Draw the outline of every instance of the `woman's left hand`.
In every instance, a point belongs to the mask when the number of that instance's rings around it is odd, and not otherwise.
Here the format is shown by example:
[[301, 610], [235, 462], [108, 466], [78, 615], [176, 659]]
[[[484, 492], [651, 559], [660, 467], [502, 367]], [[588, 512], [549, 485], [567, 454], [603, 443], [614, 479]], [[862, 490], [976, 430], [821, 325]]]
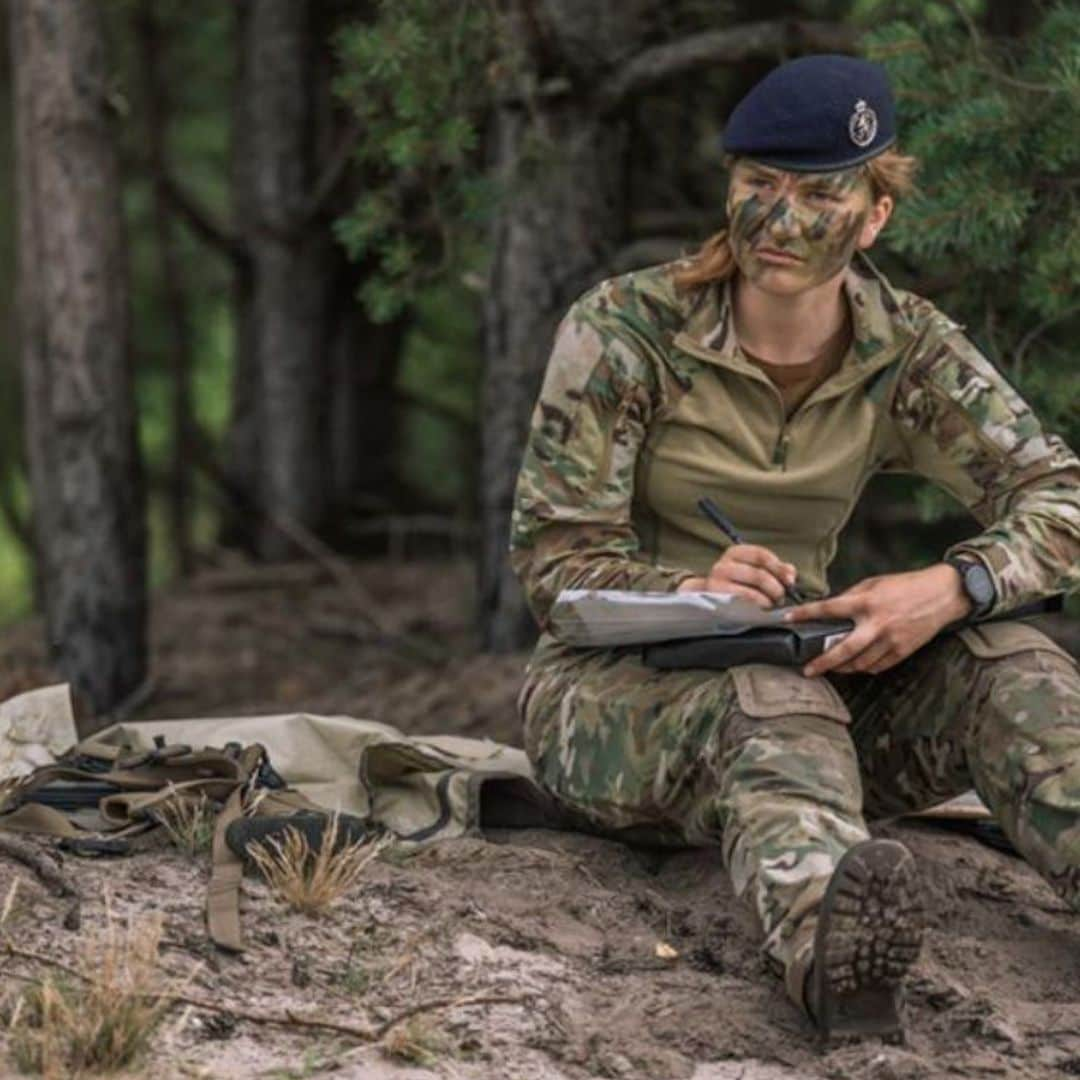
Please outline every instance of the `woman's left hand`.
[[855, 627], [844, 639], [803, 668], [803, 674], [812, 677], [829, 672], [878, 674], [901, 662], [952, 622], [963, 617], [970, 611], [971, 602], [963, 591], [959, 573], [950, 565], [943, 563], [918, 571], [873, 577], [860, 582], [838, 596], [793, 607], [785, 616], [785, 621], [797, 622], [819, 619], [846, 618], [854, 621]]

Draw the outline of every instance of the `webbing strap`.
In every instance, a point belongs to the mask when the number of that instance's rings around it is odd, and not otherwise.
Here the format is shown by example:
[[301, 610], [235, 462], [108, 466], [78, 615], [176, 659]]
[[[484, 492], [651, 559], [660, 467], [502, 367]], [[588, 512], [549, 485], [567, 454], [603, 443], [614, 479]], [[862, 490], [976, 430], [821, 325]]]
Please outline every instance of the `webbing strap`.
[[122, 825], [130, 821], [143, 820], [153, 816], [152, 812], [156, 807], [175, 799], [194, 798], [203, 795], [216, 802], [225, 801], [240, 781], [219, 778], [204, 780], [194, 780], [168, 785], [153, 791], [125, 792], [108, 795], [99, 801], [99, 811], [103, 819], [111, 825]]
[[[77, 761], [41, 767], [6, 794], [13, 802], [58, 781], [119, 789], [101, 797], [97, 808], [107, 827], [101, 831], [110, 839], [134, 835], [156, 827], [155, 809], [162, 803], [176, 797], [189, 798], [202, 794], [224, 805], [216, 820], [212, 848], [212, 865], [206, 904], [208, 934], [217, 946], [232, 952], [243, 951], [238, 903], [244, 863], [228, 847], [224, 836], [229, 825], [244, 813], [246, 796], [258, 788], [266, 758], [265, 749], [257, 743], [231, 753], [215, 750], [191, 751], [186, 748], [161, 748], [142, 756], [103, 754], [94, 746], [82, 759], [105, 758], [106, 768], [78, 768]], [[27, 801], [0, 815], [0, 830], [45, 834], [67, 840], [84, 840], [95, 835], [75, 824], [70, 815], [43, 803]], [[314, 803], [296, 791], [263, 789], [254, 813], [287, 813], [302, 809], [317, 809]]]
[[72, 823], [67, 815], [51, 807], [35, 803], [26, 803], [0, 816], [0, 829], [5, 831], [35, 833], [64, 838], [75, 837], [85, 835], [85, 830], [79, 828]]
[[[0, 816], [0, 831], [37, 834], [66, 839], [80, 839], [96, 835], [99, 830], [83, 828], [75, 824], [68, 815], [52, 807], [36, 803], [28, 802]], [[135, 836], [156, 826], [156, 822], [147, 818], [145, 821], [131, 820], [120, 822], [116, 829], [100, 830], [112, 839]]]
[[243, 863], [226, 844], [225, 833], [229, 824], [241, 816], [243, 811], [244, 786], [238, 785], [228, 798], [216, 822], [212, 848], [212, 868], [207, 894], [206, 916], [209, 936], [218, 947], [235, 952], [243, 951], [239, 912], [239, 893], [243, 872]]
[[[229, 951], [240, 952], [244, 950], [240, 923], [239, 896], [244, 869], [243, 862], [226, 843], [225, 835], [229, 825], [243, 815], [246, 785], [237, 787], [228, 798], [216, 821], [212, 850], [212, 870], [208, 887], [206, 915], [209, 936], [216, 945]], [[254, 812], [256, 815], [290, 813], [300, 810], [319, 810], [318, 806], [299, 792], [287, 790], [266, 792]]]
[[178, 785], [196, 781], [218, 780], [233, 783], [246, 779], [251, 770], [248, 760], [235, 761], [216, 751], [185, 755], [181, 761], [168, 761], [133, 769], [113, 768], [103, 771], [91, 771], [62, 763], [40, 767], [27, 777], [19, 779], [9, 793], [9, 797], [24, 796], [58, 781], [74, 783], [84, 782], [100, 785], [108, 784], [123, 790], [138, 791], [157, 790], [169, 784]]

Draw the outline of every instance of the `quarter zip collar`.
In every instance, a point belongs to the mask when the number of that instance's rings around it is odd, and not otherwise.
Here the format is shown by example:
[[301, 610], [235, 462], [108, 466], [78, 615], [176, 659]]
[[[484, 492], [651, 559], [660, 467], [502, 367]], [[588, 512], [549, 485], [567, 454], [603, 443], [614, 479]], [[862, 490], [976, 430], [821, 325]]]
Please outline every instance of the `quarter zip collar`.
[[[846, 271], [842, 286], [852, 315], [853, 341], [840, 369], [815, 391], [804, 405], [846, 391], [896, 359], [914, 339], [916, 332], [892, 288], [864, 254], [858, 253]], [[700, 359], [768, 382], [767, 376], [755, 365], [746, 360], [739, 348], [734, 328], [731, 280], [708, 289], [706, 297], [691, 312], [683, 329], [674, 338], [674, 345]]]

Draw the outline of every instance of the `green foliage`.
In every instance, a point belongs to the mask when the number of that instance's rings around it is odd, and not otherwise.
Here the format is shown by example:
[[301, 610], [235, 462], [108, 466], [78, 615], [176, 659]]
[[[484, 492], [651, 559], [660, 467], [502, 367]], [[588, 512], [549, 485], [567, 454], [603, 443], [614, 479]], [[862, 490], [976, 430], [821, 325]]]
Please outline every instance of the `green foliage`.
[[1080, 445], [1080, 367], [1074, 346], [1080, 326], [1077, 284], [1080, 279], [1080, 143], [1075, 134], [1080, 108], [1080, 8], [1062, 3], [1046, 7], [1027, 36], [1006, 41], [991, 38], [978, 28], [979, 3], [927, 3], [902, 0], [889, 8], [893, 16], [868, 35], [870, 55], [887, 65], [897, 92], [903, 148], [921, 159], [920, 190], [900, 206], [888, 233], [891, 248], [906, 261], [916, 281], [943, 283], [933, 298], [953, 316], [965, 322], [972, 337], [1022, 391], [1047, 426], [1060, 432], [1074, 447]]
[[379, 0], [373, 21], [348, 25], [335, 38], [340, 68], [335, 89], [355, 117], [359, 134], [355, 154], [361, 166], [362, 193], [353, 208], [337, 222], [335, 232], [351, 257], [371, 267], [360, 295], [370, 316], [377, 321], [388, 321], [414, 302], [424, 285], [463, 268], [463, 247], [483, 223], [492, 191], [479, 160], [480, 127], [491, 95], [489, 75], [495, 40], [495, 16], [489, 0]]

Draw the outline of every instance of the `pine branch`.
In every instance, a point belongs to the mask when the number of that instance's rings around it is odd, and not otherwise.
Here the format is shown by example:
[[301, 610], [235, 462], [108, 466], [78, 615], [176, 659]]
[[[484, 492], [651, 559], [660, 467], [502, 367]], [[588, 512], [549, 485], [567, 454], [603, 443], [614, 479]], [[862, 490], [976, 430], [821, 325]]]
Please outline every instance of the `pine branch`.
[[687, 37], [675, 42], [653, 47], [638, 54], [601, 85], [595, 96], [598, 112], [602, 115], [617, 109], [631, 98], [675, 77], [718, 64], [737, 64], [756, 57], [776, 57], [789, 52], [813, 51], [852, 52], [857, 44], [857, 33], [853, 28], [832, 22], [809, 20], [772, 20], [736, 26], [730, 29], [705, 32]]
[[1012, 369], [1018, 377], [1022, 372], [1025, 357], [1032, 344], [1050, 328], [1080, 312], [1080, 304], [1074, 304], [1044, 320], [1028, 331], [1018, 345], [1014, 353]]
[[313, 221], [324, 209], [338, 188], [346, 174], [361, 133], [359, 121], [353, 118], [346, 125], [323, 171], [312, 188], [311, 193], [301, 215], [301, 224], [307, 224]]
[[238, 267], [246, 264], [248, 257], [247, 249], [240, 238], [214, 219], [206, 209], [199, 205], [189, 192], [182, 188], [174, 176], [164, 173], [159, 177], [163, 193], [171, 205], [192, 231], [208, 245], [215, 248]]

